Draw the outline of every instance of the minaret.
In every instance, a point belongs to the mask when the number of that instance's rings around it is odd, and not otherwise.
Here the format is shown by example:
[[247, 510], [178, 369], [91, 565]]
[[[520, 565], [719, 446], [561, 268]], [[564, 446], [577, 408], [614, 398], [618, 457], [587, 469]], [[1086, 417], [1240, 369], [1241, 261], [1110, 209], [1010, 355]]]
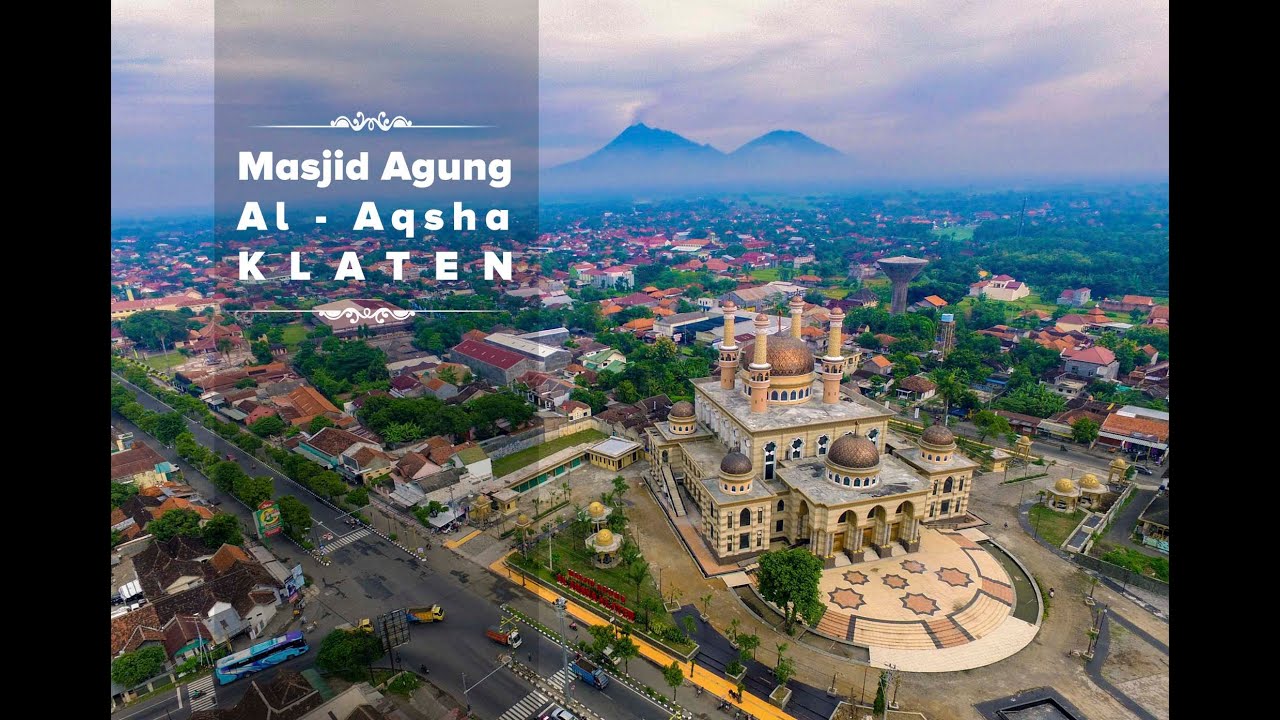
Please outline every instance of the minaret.
[[802, 339], [801, 331], [803, 322], [803, 316], [805, 305], [803, 298], [799, 295], [796, 295], [791, 298], [789, 305], [791, 318], [791, 336], [797, 339]]
[[842, 378], [845, 364], [845, 360], [841, 354], [842, 336], [842, 324], [845, 317], [843, 310], [838, 306], [830, 313], [830, 325], [829, 336], [826, 353], [822, 360], [823, 403], [830, 404], [839, 402], [841, 396], [840, 385]]
[[748, 382], [751, 398], [750, 412], [755, 413], [764, 413], [767, 408], [767, 396], [770, 385], [770, 375], [771, 367], [767, 358], [767, 336], [766, 332], [769, 322], [767, 317], [762, 313], [757, 315], [754, 321], [755, 334], [753, 362], [749, 365]]
[[726, 300], [722, 306], [722, 310], [724, 317], [724, 334], [719, 353], [719, 365], [721, 376], [721, 387], [726, 390], [734, 389], [736, 372], [738, 368], [740, 348], [736, 345], [734, 326], [737, 307], [733, 300]]

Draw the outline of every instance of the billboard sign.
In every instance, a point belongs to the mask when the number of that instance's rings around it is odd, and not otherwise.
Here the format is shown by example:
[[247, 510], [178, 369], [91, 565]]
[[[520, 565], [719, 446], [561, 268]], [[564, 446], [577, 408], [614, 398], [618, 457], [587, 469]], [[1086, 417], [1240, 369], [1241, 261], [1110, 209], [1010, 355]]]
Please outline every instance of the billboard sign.
[[264, 538], [281, 532], [282, 528], [281, 515], [273, 500], [265, 500], [259, 506], [254, 515], [257, 531], [260, 538]]

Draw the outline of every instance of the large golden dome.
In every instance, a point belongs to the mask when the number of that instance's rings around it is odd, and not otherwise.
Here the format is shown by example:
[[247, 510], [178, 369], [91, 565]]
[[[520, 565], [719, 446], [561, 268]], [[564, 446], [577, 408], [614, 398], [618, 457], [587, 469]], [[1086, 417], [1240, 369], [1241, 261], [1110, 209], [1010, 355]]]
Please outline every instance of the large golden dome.
[[1096, 476], [1091, 473], [1087, 473], [1082, 476], [1080, 483], [1081, 488], [1095, 489], [1101, 487], [1101, 484]]
[[[767, 360], [771, 367], [771, 376], [797, 376], [814, 372], [814, 353], [804, 341], [787, 335], [777, 334], [768, 336], [767, 343]], [[755, 341], [745, 344], [740, 354], [740, 366], [745, 370], [753, 362]]]
[[876, 467], [880, 461], [879, 453], [875, 443], [864, 437], [846, 434], [834, 442], [827, 454], [828, 461], [839, 466], [852, 469], [868, 469]]
[[614, 536], [611, 530], [607, 529], [602, 529], [597, 534], [595, 540], [595, 545], [603, 547], [604, 546], [608, 546], [612, 544], [614, 539]]
[[1057, 480], [1054, 486], [1054, 489], [1057, 494], [1072, 494], [1076, 489], [1074, 483], [1068, 478], [1063, 477]]
[[601, 518], [605, 513], [605, 508], [603, 504], [598, 501], [594, 501], [588, 505], [587, 512], [591, 518]]

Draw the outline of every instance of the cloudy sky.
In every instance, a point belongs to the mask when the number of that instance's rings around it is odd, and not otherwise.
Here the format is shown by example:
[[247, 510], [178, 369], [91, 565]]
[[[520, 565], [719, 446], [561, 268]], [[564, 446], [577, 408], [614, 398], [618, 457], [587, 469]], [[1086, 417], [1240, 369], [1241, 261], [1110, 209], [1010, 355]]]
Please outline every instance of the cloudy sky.
[[[728, 151], [771, 129], [794, 129], [835, 147], [878, 176], [929, 179], [1023, 177], [1078, 179], [1164, 175], [1168, 167], [1168, 0], [921, 2], [914, 0], [811, 1], [665, 0], [543, 0], [539, 7], [541, 164], [546, 167], [587, 155], [635, 121], [668, 129]], [[212, 188], [214, 23], [211, 1], [113, 0], [113, 208], [148, 210], [206, 205]], [[312, 65], [278, 67], [307, 83]], [[474, 43], [478, 56], [500, 52], [501, 43]]]

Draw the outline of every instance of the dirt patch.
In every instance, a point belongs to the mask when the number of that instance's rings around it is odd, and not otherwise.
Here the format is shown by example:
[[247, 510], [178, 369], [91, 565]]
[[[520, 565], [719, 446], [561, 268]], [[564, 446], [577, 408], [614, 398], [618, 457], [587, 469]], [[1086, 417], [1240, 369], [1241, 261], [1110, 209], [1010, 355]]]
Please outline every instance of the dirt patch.
[[1167, 676], [1169, 669], [1169, 658], [1144, 640], [1115, 623], [1109, 623], [1110, 645], [1108, 654], [1102, 670], [1104, 678], [1118, 686], [1129, 681], [1161, 674]]

